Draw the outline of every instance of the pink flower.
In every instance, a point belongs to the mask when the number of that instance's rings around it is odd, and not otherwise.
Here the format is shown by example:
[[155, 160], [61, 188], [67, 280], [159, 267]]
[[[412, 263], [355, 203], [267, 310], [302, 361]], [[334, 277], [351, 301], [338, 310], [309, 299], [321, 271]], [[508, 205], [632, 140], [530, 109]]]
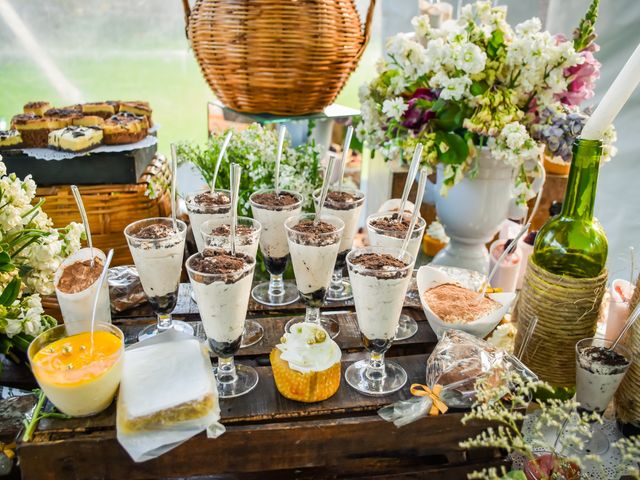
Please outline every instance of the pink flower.
[[558, 95], [558, 99], [564, 104], [574, 106], [580, 105], [584, 101], [591, 98], [595, 95], [594, 89], [596, 80], [599, 78], [601, 65], [591, 52], [598, 50], [598, 47], [592, 44], [593, 48], [586, 49], [580, 53], [584, 60], [582, 64], [565, 69], [565, 77], [569, 79], [568, 91]]
[[424, 109], [418, 104], [420, 100], [432, 101], [436, 99], [435, 93], [429, 89], [425, 88], [418, 88], [413, 94], [408, 102], [408, 108], [404, 115], [402, 125], [418, 133], [431, 119], [435, 117], [435, 113], [429, 109]]

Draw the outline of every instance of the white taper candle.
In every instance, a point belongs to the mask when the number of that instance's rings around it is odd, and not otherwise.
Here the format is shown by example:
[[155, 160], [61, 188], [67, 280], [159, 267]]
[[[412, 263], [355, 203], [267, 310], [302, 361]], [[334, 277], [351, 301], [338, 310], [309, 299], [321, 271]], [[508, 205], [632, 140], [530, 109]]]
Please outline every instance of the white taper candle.
[[608, 90], [592, 115], [587, 121], [581, 133], [581, 138], [589, 140], [602, 140], [604, 133], [614, 120], [637, 86], [640, 81], [640, 44], [638, 46], [622, 69]]

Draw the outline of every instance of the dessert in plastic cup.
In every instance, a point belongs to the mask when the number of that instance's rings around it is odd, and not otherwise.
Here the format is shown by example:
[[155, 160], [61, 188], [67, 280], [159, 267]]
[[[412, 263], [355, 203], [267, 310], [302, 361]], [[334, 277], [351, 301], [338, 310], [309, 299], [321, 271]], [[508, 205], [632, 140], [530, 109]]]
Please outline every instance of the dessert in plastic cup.
[[306, 307], [305, 317], [293, 317], [285, 326], [285, 332], [289, 331], [292, 326], [303, 321], [320, 325], [334, 338], [339, 334], [340, 328], [337, 320], [320, 315], [320, 308], [324, 302], [327, 290], [330, 284], [334, 265], [340, 246], [341, 237], [344, 227], [344, 222], [337, 217], [330, 215], [322, 215], [319, 221], [315, 221], [315, 214], [306, 213], [290, 217], [285, 223], [292, 262], [294, 270], [296, 285], [301, 298]]
[[186, 262], [186, 267], [193, 289], [210, 350], [218, 357], [218, 366], [215, 371], [220, 398], [231, 398], [246, 394], [254, 388], [258, 381], [258, 374], [252, 367], [234, 364], [234, 355], [239, 350], [243, 333], [255, 266], [255, 258], [238, 253], [234, 254], [221, 249], [207, 248], [203, 252], [192, 255]]
[[205, 246], [205, 243], [201, 233], [203, 223], [210, 221], [218, 224], [229, 223], [231, 217], [230, 212], [231, 208], [230, 195], [229, 190], [217, 189], [213, 195], [209, 190], [191, 193], [185, 197], [185, 201], [191, 226], [198, 251], [202, 251]]
[[[347, 278], [343, 278], [343, 270], [346, 265], [346, 256], [352, 248], [365, 198], [364, 193], [358, 190], [347, 188], [340, 190], [330, 190], [324, 203], [323, 212], [340, 218], [345, 224], [332, 278], [326, 297], [327, 301], [343, 301], [352, 298], [351, 286]], [[321, 192], [320, 188], [312, 193], [317, 210]]]
[[398, 249], [383, 247], [369, 247], [352, 250], [347, 257], [348, 270], [352, 285], [358, 325], [365, 348], [370, 352], [370, 359], [356, 362], [345, 371], [345, 379], [354, 389], [369, 395], [385, 395], [399, 390], [407, 382], [407, 374], [401, 366], [393, 362], [385, 362], [384, 355], [394, 341], [405, 296], [411, 277], [414, 258], [406, 252]]
[[126, 227], [124, 232], [144, 291], [157, 317], [157, 325], [150, 326], [141, 331], [137, 339], [142, 340], [171, 328], [193, 335], [193, 328], [185, 322], [172, 320], [171, 313], [176, 306], [182, 268], [187, 227], [184, 222], [177, 220], [175, 230], [172, 218], [156, 217], [137, 221], [130, 224]]
[[340, 385], [341, 359], [341, 350], [322, 327], [316, 324], [303, 322], [293, 326], [289, 332], [285, 332], [278, 345], [271, 351], [270, 360], [277, 389], [283, 396], [292, 400], [308, 403], [325, 400], [336, 393]]
[[118, 388], [122, 372], [122, 361], [124, 350], [124, 336], [120, 329], [108, 323], [95, 323], [92, 350], [91, 331], [69, 335], [65, 325], [59, 325], [40, 334], [29, 346], [28, 355], [35, 378], [48, 399], [62, 412], [70, 416], [79, 417], [97, 414], [107, 408], [111, 403]]
[[270, 275], [270, 281], [256, 285], [252, 291], [252, 297], [261, 304], [271, 306], [280, 306], [292, 303], [300, 298], [293, 282], [286, 282], [282, 279], [289, 260], [289, 250], [284, 223], [289, 217], [301, 213], [303, 198], [299, 193], [285, 190], [280, 190], [277, 194], [274, 189], [265, 189], [252, 194], [250, 200], [253, 216], [262, 226], [262, 231], [260, 237], [260, 247], [266, 268]]
[[[257, 220], [247, 217], [238, 217], [237, 220], [235, 249], [237, 253], [241, 253], [249, 256], [255, 259], [257, 254], [262, 226]], [[227, 223], [219, 224], [217, 220], [205, 222], [202, 226], [201, 232], [206, 247], [221, 248], [225, 250], [230, 250], [230, 225]], [[256, 321], [248, 318], [245, 323], [244, 333], [242, 337], [241, 348], [251, 346], [259, 342], [264, 337], [264, 328]]]
[[[92, 269], [91, 264], [91, 249], [83, 248], [63, 261], [54, 276], [54, 282], [56, 294], [64, 322], [67, 327], [67, 333], [72, 334], [90, 330], [93, 307], [98, 288], [97, 281], [100, 276], [106, 258], [104, 252], [93, 247], [94, 265]], [[96, 322], [111, 323], [111, 314], [108, 282], [105, 281], [100, 291], [95, 320]]]
[[[401, 220], [398, 213], [388, 211], [370, 215], [367, 219], [367, 227], [369, 239], [371, 246], [378, 246], [401, 249], [404, 241], [410, 221], [410, 214], [405, 213]], [[414, 258], [414, 263], [418, 256], [426, 224], [425, 220], [420, 217], [418, 218], [407, 247], [408, 253]], [[397, 340], [403, 340], [412, 337], [417, 332], [418, 328], [417, 322], [412, 318], [407, 315], [402, 314], [400, 318], [398, 330], [396, 337]]]
[[[512, 292], [516, 290], [520, 271], [523, 264], [522, 259], [523, 256], [519, 244], [503, 259], [496, 272], [491, 282], [491, 287], [499, 289], [505, 292]], [[499, 239], [492, 243], [489, 251], [490, 255], [490, 262], [489, 271], [492, 271], [500, 257], [511, 243], [509, 239]]]

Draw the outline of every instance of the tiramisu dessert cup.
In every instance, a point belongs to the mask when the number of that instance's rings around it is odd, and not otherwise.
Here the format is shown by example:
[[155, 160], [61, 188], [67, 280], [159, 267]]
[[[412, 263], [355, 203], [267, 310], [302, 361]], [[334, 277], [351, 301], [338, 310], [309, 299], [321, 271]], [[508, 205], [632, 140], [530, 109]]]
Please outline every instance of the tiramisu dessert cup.
[[353, 363], [345, 372], [345, 379], [350, 386], [362, 393], [370, 395], [385, 395], [399, 390], [407, 382], [407, 374], [401, 366], [393, 362], [385, 361], [384, 355], [394, 341], [403, 304], [412, 273], [414, 258], [405, 251], [393, 248], [381, 247], [368, 247], [352, 250], [347, 256], [348, 273], [352, 284], [357, 320], [364, 346], [370, 353], [370, 358]]
[[239, 253], [234, 255], [222, 249], [206, 248], [203, 252], [194, 254], [187, 260], [186, 265], [210, 349], [218, 358], [218, 366], [214, 369], [220, 398], [231, 398], [246, 394], [258, 384], [258, 373], [251, 367], [244, 365], [236, 365], [233, 358], [239, 349], [243, 333], [255, 266], [255, 258]]
[[[83, 248], [64, 260], [56, 272], [54, 278], [55, 291], [67, 332], [70, 335], [90, 330], [93, 307], [98, 287], [98, 280], [102, 272], [105, 260], [105, 254], [97, 248]], [[104, 281], [99, 293], [95, 317], [95, 322], [111, 323], [111, 314], [108, 282]], [[94, 257], [94, 264], [92, 268], [91, 264], [92, 253]]]
[[[366, 221], [370, 245], [401, 249], [410, 221], [410, 213], [405, 213], [401, 220], [397, 212], [391, 212], [389, 211], [370, 215]], [[410, 240], [408, 244], [408, 252], [414, 259], [414, 263], [418, 256], [425, 229], [426, 223], [423, 218], [418, 217]], [[397, 340], [403, 340], [412, 337], [417, 332], [418, 326], [415, 320], [406, 314], [402, 314], [400, 318], [398, 330], [396, 337]]]
[[[262, 227], [257, 220], [247, 217], [237, 217], [235, 251], [249, 256], [256, 259], [260, 236]], [[204, 223], [201, 228], [201, 234], [204, 240], [205, 247], [221, 248], [228, 251], [230, 250], [230, 225], [227, 223], [219, 224], [217, 220], [211, 220]], [[250, 319], [246, 319], [240, 348], [244, 348], [255, 344], [263, 338], [264, 334], [264, 329], [257, 321]]]
[[193, 335], [193, 328], [185, 322], [172, 320], [171, 313], [176, 306], [182, 268], [187, 227], [184, 222], [177, 220], [175, 229], [171, 218], [159, 217], [140, 220], [129, 224], [124, 231], [144, 291], [154, 311], [157, 315], [157, 325], [148, 326], [140, 332], [138, 339], [142, 340], [172, 328], [187, 334]]
[[121, 330], [110, 324], [96, 322], [93, 334], [89, 331], [73, 334], [68, 332], [66, 325], [60, 325], [45, 331], [29, 344], [28, 355], [33, 372], [38, 384], [46, 396], [61, 412], [74, 417], [90, 416], [101, 412], [111, 404], [119, 385], [122, 373], [122, 362], [124, 351], [124, 336]]
[[210, 221], [212, 226], [217, 226], [223, 224], [229, 224], [231, 216], [231, 203], [229, 190], [215, 190], [213, 196], [209, 190], [188, 194], [185, 199], [189, 219], [198, 250], [200, 253], [206, 245], [202, 236], [202, 226], [205, 222]]
[[[352, 248], [355, 235], [358, 229], [358, 224], [365, 198], [364, 193], [358, 190], [344, 188], [340, 191], [334, 190], [329, 190], [322, 212], [341, 218], [345, 225], [330, 285], [325, 299], [329, 301], [344, 301], [352, 298], [351, 285], [347, 278], [343, 278], [343, 271], [346, 266], [346, 256]], [[316, 209], [318, 206], [321, 189], [317, 189], [313, 193]]]
[[250, 198], [253, 216], [263, 226], [260, 238], [260, 249], [262, 253], [266, 269], [270, 276], [269, 282], [260, 283], [253, 288], [252, 293], [252, 298], [263, 305], [274, 306], [280, 306], [292, 303], [300, 299], [294, 282], [283, 281], [283, 275], [287, 267], [289, 256], [289, 248], [284, 223], [289, 217], [299, 214], [302, 208], [303, 198], [299, 193], [283, 190], [278, 193], [273, 189], [267, 189], [253, 193]]
[[319, 220], [315, 221], [315, 214], [304, 213], [289, 218], [285, 221], [285, 225], [291, 258], [293, 266], [297, 288], [301, 298], [306, 307], [305, 317], [294, 317], [285, 325], [285, 332], [291, 331], [292, 326], [301, 322], [313, 323], [322, 326], [333, 339], [339, 334], [340, 328], [337, 320], [320, 315], [320, 308], [323, 304], [330, 284], [334, 264], [340, 247], [341, 237], [344, 227], [344, 222], [337, 217], [323, 214]]
[[[579, 409], [586, 412], [603, 414], [613, 397], [627, 371], [634, 360], [633, 354], [626, 348], [619, 344], [612, 348], [614, 341], [598, 338], [586, 338], [576, 343], [576, 401], [580, 404]], [[598, 429], [592, 428], [591, 436], [583, 439], [585, 443], [583, 449], [594, 454], [601, 454], [609, 450], [610, 442], [607, 436]]]

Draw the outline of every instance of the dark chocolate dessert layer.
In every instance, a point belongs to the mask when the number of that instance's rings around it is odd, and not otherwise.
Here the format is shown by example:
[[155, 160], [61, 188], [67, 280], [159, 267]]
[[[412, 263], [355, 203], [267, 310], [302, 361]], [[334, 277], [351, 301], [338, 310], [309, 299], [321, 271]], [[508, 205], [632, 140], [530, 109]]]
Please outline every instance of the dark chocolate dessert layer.
[[57, 285], [58, 290], [70, 294], [81, 292], [91, 286], [99, 277], [102, 271], [103, 264], [101, 259], [96, 257], [93, 268], [91, 266], [91, 260], [79, 261], [67, 266], [63, 271]]

